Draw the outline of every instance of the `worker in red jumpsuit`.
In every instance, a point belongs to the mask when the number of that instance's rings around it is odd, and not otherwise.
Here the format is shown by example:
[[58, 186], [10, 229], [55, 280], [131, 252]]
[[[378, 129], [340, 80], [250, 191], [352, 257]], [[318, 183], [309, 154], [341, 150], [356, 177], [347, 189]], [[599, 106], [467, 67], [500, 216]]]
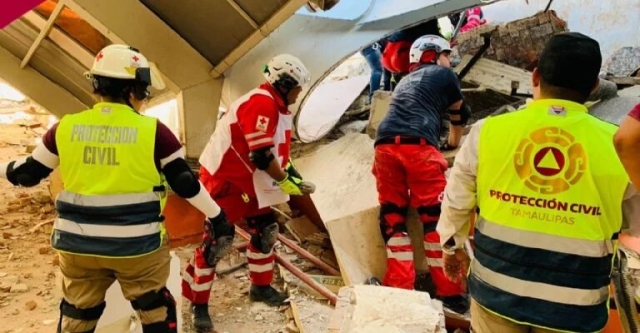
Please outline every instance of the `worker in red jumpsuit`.
[[[278, 226], [270, 206], [289, 201], [289, 195], [302, 195], [313, 191], [313, 185], [303, 181], [290, 162], [290, 149], [292, 116], [287, 107], [294, 104], [303, 86], [309, 82], [310, 74], [300, 60], [290, 55], [283, 54], [274, 57], [263, 69], [267, 82], [238, 99], [220, 119], [214, 132], [200, 158], [200, 179], [211, 196], [225, 211], [229, 221], [246, 220], [251, 238], [246, 252], [251, 284], [249, 295], [251, 300], [264, 302], [272, 306], [278, 306], [286, 303], [288, 297], [271, 286], [274, 274], [274, 246], [277, 240]], [[214, 328], [208, 310], [208, 303], [215, 274], [215, 267], [221, 255], [211, 258], [206, 246], [196, 249], [183, 277], [182, 295], [190, 301], [194, 326], [198, 332], [209, 332]]]
[[410, 68], [409, 53], [411, 46], [415, 40], [424, 35], [436, 35], [442, 37], [439, 28], [438, 19], [432, 19], [408, 28], [397, 31], [384, 40], [382, 53], [382, 64], [385, 69], [393, 74], [394, 86], [398, 84], [401, 78], [408, 73]]
[[[387, 269], [382, 284], [388, 286], [414, 290], [416, 276], [411, 242], [405, 222], [408, 207], [416, 208], [424, 228], [424, 250], [429, 266], [429, 271], [436, 288], [436, 297], [442, 300], [445, 306], [461, 314], [467, 311], [469, 303], [461, 285], [450, 281], [444, 275], [442, 265], [442, 254], [436, 227], [440, 213], [440, 207], [446, 182], [445, 174], [448, 164], [439, 149], [453, 149], [459, 144], [463, 127], [470, 114], [469, 109], [464, 105], [458, 77], [450, 68], [450, 46], [448, 41], [437, 35], [427, 35], [417, 39], [410, 48], [410, 72], [399, 84], [392, 95], [389, 112], [379, 125], [375, 142], [375, 156], [373, 168], [381, 207], [379, 217], [381, 232], [387, 248]], [[440, 146], [441, 125], [445, 112], [449, 114], [451, 126], [447, 142]]]

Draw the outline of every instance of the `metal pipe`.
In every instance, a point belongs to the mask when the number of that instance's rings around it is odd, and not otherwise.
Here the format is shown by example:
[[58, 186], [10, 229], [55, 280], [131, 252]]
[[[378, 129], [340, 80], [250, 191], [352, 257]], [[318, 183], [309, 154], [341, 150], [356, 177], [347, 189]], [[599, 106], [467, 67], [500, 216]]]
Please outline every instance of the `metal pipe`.
[[286, 246], [290, 248], [299, 254], [306, 259], [310, 261], [316, 266], [328, 274], [336, 276], [341, 276], [341, 273], [318, 258], [304, 249], [297, 245], [292, 241], [284, 236], [285, 235], [278, 234], [278, 239]]
[[[275, 258], [276, 262], [277, 262], [299, 279], [328, 299], [331, 304], [334, 305], [336, 304], [338, 299], [337, 295], [327, 288], [309, 277], [305, 273], [295, 266], [286, 260], [282, 258], [278, 253], [274, 253]], [[236, 228], [236, 233], [247, 240], [250, 240], [250, 235], [245, 231], [239, 228]]]

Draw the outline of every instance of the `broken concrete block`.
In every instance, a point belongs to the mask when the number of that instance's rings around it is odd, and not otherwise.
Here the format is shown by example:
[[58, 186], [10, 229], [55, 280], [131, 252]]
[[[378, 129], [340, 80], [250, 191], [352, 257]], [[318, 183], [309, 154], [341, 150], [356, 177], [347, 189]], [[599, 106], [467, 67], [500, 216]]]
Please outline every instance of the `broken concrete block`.
[[332, 333], [371, 333], [386, 332], [421, 333], [445, 333], [444, 314], [441, 307], [426, 293], [417, 291], [378, 286], [357, 285], [342, 288], [339, 294], [339, 300], [330, 322], [328, 330]]
[[544, 45], [555, 33], [568, 30], [566, 23], [562, 19], [558, 18], [552, 9], [545, 13], [540, 12], [534, 16], [514, 21], [502, 26], [487, 25], [457, 35], [458, 49], [460, 56], [475, 54], [483, 44], [481, 35], [488, 32], [491, 36], [491, 43], [489, 48], [485, 53], [484, 58], [495, 60], [518, 68], [532, 70]]

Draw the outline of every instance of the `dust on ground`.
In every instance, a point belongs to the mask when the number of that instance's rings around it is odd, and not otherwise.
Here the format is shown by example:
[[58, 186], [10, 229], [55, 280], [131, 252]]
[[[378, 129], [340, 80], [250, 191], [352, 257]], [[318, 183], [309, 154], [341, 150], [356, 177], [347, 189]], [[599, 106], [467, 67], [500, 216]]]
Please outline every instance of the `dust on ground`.
[[[217, 276], [213, 284], [211, 296], [209, 303], [209, 312], [214, 322], [214, 327], [217, 332], [222, 333], [227, 332], [231, 333], [240, 332], [271, 333], [285, 332], [286, 318], [285, 313], [286, 307], [270, 307], [262, 303], [254, 303], [250, 301], [248, 295], [250, 285], [246, 266], [231, 273]], [[244, 254], [236, 252], [219, 263], [217, 270], [219, 271], [246, 261]], [[182, 314], [184, 332], [195, 332], [192, 325], [188, 300], [183, 300]], [[192, 256], [195, 246], [180, 247], [174, 250], [184, 266]], [[281, 281], [276, 280], [275, 287], [282, 289]]]
[[[58, 322], [61, 296], [57, 253], [51, 249], [49, 237], [55, 213], [55, 209], [49, 193], [49, 180], [45, 180], [35, 187], [29, 188], [15, 187], [6, 180], [0, 180], [0, 323], [0, 333], [28, 333], [55, 332]], [[246, 332], [261, 333], [298, 332], [289, 307], [273, 308], [260, 303], [251, 303], [248, 296], [249, 286], [248, 271], [245, 267], [215, 278], [209, 308], [217, 332], [240, 333]], [[34, 121], [19, 120], [17, 124], [0, 124], [0, 163], [27, 156], [46, 129]], [[299, 292], [292, 297], [302, 310], [302, 319], [307, 333], [325, 332], [328, 319], [326, 312], [321, 319], [312, 319], [317, 313], [316, 301]], [[218, 270], [224, 270], [246, 260], [245, 254], [234, 252], [219, 264]], [[182, 299], [183, 333], [194, 332], [191, 323], [188, 301]], [[182, 269], [186, 265], [196, 245], [172, 249], [180, 257]], [[275, 286], [280, 290], [284, 288], [282, 279], [276, 274]]]
[[[51, 249], [49, 243], [49, 234], [45, 232], [48, 224], [35, 229], [32, 233], [30, 229], [42, 222], [51, 221], [55, 215], [53, 204], [48, 193], [48, 181], [44, 181], [37, 186], [30, 188], [16, 188], [5, 180], [0, 180], [0, 323], [0, 333], [35, 333], [55, 331], [59, 316], [58, 308], [61, 296], [56, 283], [57, 257]], [[5, 162], [28, 155], [27, 146], [33, 145], [39, 134], [27, 126], [0, 124], [0, 163]]]

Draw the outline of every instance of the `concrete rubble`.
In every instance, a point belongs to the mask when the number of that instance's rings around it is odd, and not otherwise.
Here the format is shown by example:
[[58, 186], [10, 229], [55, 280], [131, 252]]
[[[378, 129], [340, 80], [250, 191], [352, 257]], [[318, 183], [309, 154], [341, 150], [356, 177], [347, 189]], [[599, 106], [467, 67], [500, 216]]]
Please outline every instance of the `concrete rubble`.
[[[328, 275], [286, 246], [278, 246], [277, 253], [339, 296], [338, 304], [332, 308], [324, 297], [277, 264], [277, 286], [290, 294], [292, 306], [275, 309], [248, 301], [249, 282], [245, 254], [235, 251], [220, 263], [210, 302], [210, 310], [218, 332], [361, 333], [445, 333], [445, 313], [440, 302], [434, 300], [425, 292], [362, 285], [369, 276], [381, 278], [385, 268], [386, 253], [379, 233], [377, 193], [371, 167], [373, 160], [373, 138], [378, 124], [388, 110], [390, 92], [376, 91], [369, 113], [364, 113], [363, 100], [368, 74], [360, 59], [345, 70], [332, 74], [330, 83], [341, 89], [340, 84], [349, 83], [357, 87], [349, 90], [346, 99], [333, 103], [338, 106], [316, 119], [317, 111], [308, 111], [315, 105], [304, 106], [297, 120], [308, 123], [301, 130], [311, 144], [294, 143], [291, 151], [301, 175], [318, 186], [312, 198], [329, 231], [327, 235], [298, 212], [291, 211], [286, 204], [279, 207], [281, 232], [328, 265], [340, 270], [340, 276]], [[58, 185], [53, 181], [50, 189], [47, 182], [30, 189], [10, 189], [8, 182], [0, 182], [0, 241], [0, 318], [9, 323], [0, 333], [17, 332], [25, 333], [51, 331], [57, 321], [59, 298], [58, 258], [47, 241], [55, 213], [49, 190]], [[487, 116], [514, 111], [526, 102], [525, 97], [512, 95], [512, 81], [520, 82], [516, 93], [531, 94], [530, 77], [540, 49], [554, 33], [568, 30], [565, 22], [550, 11], [501, 26], [486, 26], [458, 35], [460, 62], [456, 70], [459, 74], [482, 44], [484, 34], [491, 35], [491, 46], [463, 79], [466, 99], [474, 112], [470, 124]], [[36, 110], [29, 115], [0, 125], [0, 154], [2, 161], [28, 154], [49, 125], [49, 118]], [[611, 93], [611, 83], [603, 82], [607, 90], [594, 94], [589, 111], [603, 120], [618, 123], [640, 100], [640, 86], [635, 86]], [[633, 76], [640, 65], [638, 48], [622, 48], [604, 63], [603, 72], [615, 76]], [[189, 306], [179, 296], [179, 271], [191, 257], [195, 244], [175, 249], [170, 286], [181, 307], [180, 323], [190, 332]], [[124, 316], [111, 305], [101, 322], [98, 332], [140, 331], [139, 320], [134, 316]], [[414, 246], [422, 244], [420, 225], [412, 211], [408, 223]], [[109, 303], [117, 308], [130, 306], [112, 285]], [[426, 273], [423, 250], [414, 253], [418, 272]], [[451, 164], [456, 151], [446, 154]], [[7, 106], [17, 107], [5, 103], [5, 113], [11, 114]]]
[[[5, 181], [0, 184], [0, 320], [4, 324], [0, 328], [1, 333], [15, 332], [28, 333], [45, 332], [55, 330], [55, 324], [58, 320], [58, 310], [60, 298], [56, 273], [58, 269], [57, 255], [50, 251], [49, 238], [51, 224], [46, 223], [54, 218], [53, 203], [49, 195], [46, 182], [32, 188], [12, 188], [11, 184]], [[0, 161], [5, 161], [27, 155], [30, 148], [35, 145], [38, 139], [50, 124], [48, 115], [39, 114], [30, 109], [29, 103], [0, 102]]]
[[446, 333], [444, 316], [441, 302], [432, 299], [427, 293], [387, 287], [358, 285], [343, 288], [340, 293], [340, 298], [328, 328], [328, 332], [333, 333]]

